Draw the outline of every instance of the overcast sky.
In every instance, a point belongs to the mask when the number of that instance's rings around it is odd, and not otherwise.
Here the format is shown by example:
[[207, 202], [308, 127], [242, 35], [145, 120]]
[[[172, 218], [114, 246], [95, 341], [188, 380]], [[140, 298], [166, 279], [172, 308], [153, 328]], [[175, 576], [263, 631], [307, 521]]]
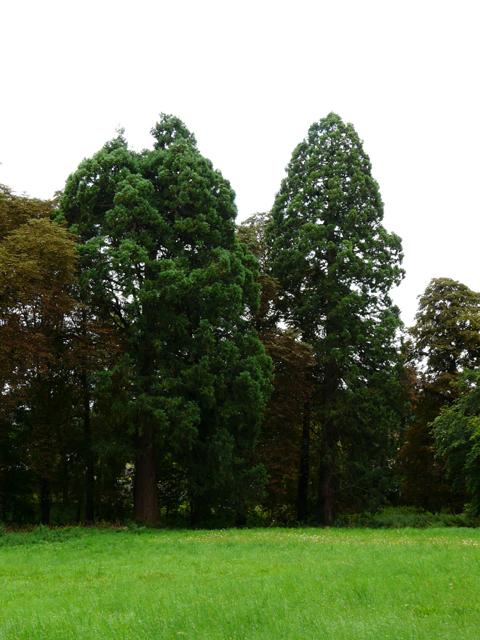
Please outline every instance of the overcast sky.
[[151, 147], [150, 130], [162, 112], [178, 115], [196, 135], [200, 151], [229, 179], [237, 195], [239, 222], [255, 212], [270, 210], [294, 147], [306, 136], [309, 126], [332, 111], [354, 125], [369, 155], [385, 204], [385, 227], [403, 237], [406, 279], [393, 294], [407, 326], [412, 325], [418, 297], [433, 277], [451, 277], [480, 292], [480, 200], [478, 196], [480, 177], [479, 3], [474, 1], [347, 0], [309, 2], [198, 0], [164, 2], [91, 0], [81, 2], [16, 0], [2, 5], [0, 35], [1, 88], [0, 118], [0, 182], [33, 197], [50, 198], [84, 157], [92, 156], [122, 125], [131, 148]]

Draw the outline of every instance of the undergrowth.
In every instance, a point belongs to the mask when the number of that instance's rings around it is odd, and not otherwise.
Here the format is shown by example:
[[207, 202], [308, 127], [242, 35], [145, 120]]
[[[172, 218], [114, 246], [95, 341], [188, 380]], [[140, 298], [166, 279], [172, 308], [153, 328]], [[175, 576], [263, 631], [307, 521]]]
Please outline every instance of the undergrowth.
[[468, 513], [454, 514], [441, 512], [437, 513], [433, 513], [421, 510], [414, 507], [389, 507], [376, 514], [364, 513], [344, 516], [340, 516], [334, 526], [344, 528], [370, 528], [377, 529], [381, 528], [392, 529], [397, 529], [409, 527], [426, 529], [431, 528], [458, 527], [476, 527], [480, 526], [479, 519]]

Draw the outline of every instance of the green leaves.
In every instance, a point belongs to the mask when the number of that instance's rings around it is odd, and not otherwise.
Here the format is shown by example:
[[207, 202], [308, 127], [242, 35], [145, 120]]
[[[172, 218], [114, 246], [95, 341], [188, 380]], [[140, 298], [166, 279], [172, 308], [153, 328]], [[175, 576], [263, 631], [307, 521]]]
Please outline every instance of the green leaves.
[[302, 330], [305, 339], [319, 346], [330, 340], [330, 332], [319, 342], [316, 337], [336, 315], [341, 322], [365, 324], [365, 334], [383, 322], [380, 310], [392, 307], [388, 294], [392, 286], [399, 283], [403, 277], [401, 245], [397, 236], [387, 233], [382, 225], [383, 207], [377, 183], [372, 179], [370, 162], [352, 125], [346, 125], [333, 113], [310, 128], [307, 139], [297, 147], [287, 168], [287, 178], [283, 181], [272, 211], [273, 222], [266, 233], [272, 252], [272, 268], [282, 285], [285, 299], [284, 312], [287, 320]]
[[[395, 342], [400, 320], [389, 296], [390, 289], [402, 280], [404, 273], [400, 266], [403, 257], [399, 238], [382, 227], [383, 207], [378, 185], [371, 175], [371, 164], [352, 125], [343, 123], [339, 116], [333, 113], [310, 127], [307, 137], [294, 151], [272, 210], [272, 221], [267, 230], [267, 242], [270, 248], [272, 274], [278, 278], [280, 285], [280, 307], [286, 322], [301, 332], [303, 340], [314, 347], [317, 382], [317, 411], [322, 427], [321, 472], [320, 493], [325, 490], [329, 493], [324, 506], [332, 518], [335, 479], [338, 475], [336, 458], [341, 441], [344, 452], [348, 449], [347, 442], [353, 438], [362, 413], [361, 389], [371, 387], [373, 376], [381, 372], [386, 383], [396, 376], [395, 364], [398, 360]], [[382, 426], [381, 421], [371, 428], [378, 434], [382, 428], [391, 428], [390, 416]], [[370, 403], [386, 401], [381, 392], [368, 397]], [[356, 373], [354, 383], [351, 373], [354, 369]], [[353, 400], [356, 393], [360, 402]]]
[[[466, 387], [459, 381], [463, 371], [480, 365], [480, 295], [459, 282], [446, 278], [438, 278], [431, 281], [420, 299], [415, 325], [409, 330], [412, 340], [410, 345], [410, 357], [418, 369], [418, 399], [415, 410], [415, 421], [406, 431], [404, 444], [398, 456], [398, 466], [403, 479], [402, 490], [407, 499], [417, 505], [430, 509], [439, 509], [446, 506], [461, 507], [465, 500], [464, 470], [461, 466], [451, 465], [449, 461], [458, 457], [447, 452], [447, 445], [441, 445], [437, 436], [433, 437], [431, 425], [445, 407], [446, 414], [440, 421], [445, 425], [457, 415], [454, 406], [460, 394], [466, 393]], [[447, 470], [441, 457], [435, 455], [438, 446], [446, 456]], [[451, 436], [455, 429], [452, 421]]]
[[480, 371], [466, 370], [456, 384], [459, 396], [451, 406], [443, 408], [440, 414], [431, 425], [438, 457], [446, 463], [446, 470], [454, 485], [455, 489], [461, 491], [467, 488], [472, 498], [471, 508], [475, 516], [480, 515]]
[[[116, 318], [132, 364], [134, 395], [129, 410], [136, 414], [139, 434], [151, 431], [165, 449], [177, 451], [177, 463], [183, 466], [190, 481], [192, 502], [202, 499], [204, 507], [218, 500], [217, 490], [208, 475], [209, 464], [213, 464], [215, 447], [228, 441], [239, 459], [252, 450], [257, 436], [270, 374], [269, 362], [246, 319], [258, 306], [257, 264], [235, 238], [235, 195], [229, 184], [197, 150], [195, 138], [178, 118], [163, 115], [151, 132], [156, 140], [153, 151], [130, 152], [122, 135], [108, 143], [92, 158], [84, 161], [68, 181], [59, 214], [78, 230], [84, 243], [81, 249], [84, 281], [95, 294], [105, 315]], [[248, 466], [229, 469], [241, 487], [241, 474], [248, 474]], [[222, 488], [222, 500], [233, 499], [236, 481], [231, 481], [227, 493]], [[152, 407], [159, 404], [166, 409], [160, 421]], [[145, 450], [137, 459], [137, 472], [147, 454]]]
[[462, 283], [446, 278], [432, 279], [420, 300], [415, 325], [410, 331], [414, 342], [414, 354], [419, 363], [426, 364], [425, 377], [431, 382], [438, 381], [440, 377], [458, 374], [462, 369], [475, 367], [480, 364], [480, 294], [472, 291]]

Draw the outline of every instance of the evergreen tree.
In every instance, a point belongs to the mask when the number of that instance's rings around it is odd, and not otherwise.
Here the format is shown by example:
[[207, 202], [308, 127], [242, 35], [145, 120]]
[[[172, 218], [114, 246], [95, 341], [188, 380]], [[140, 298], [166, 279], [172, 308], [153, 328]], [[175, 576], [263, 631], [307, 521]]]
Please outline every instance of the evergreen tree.
[[258, 307], [257, 261], [236, 239], [234, 193], [229, 184], [198, 151], [194, 137], [177, 117], [163, 116], [151, 132], [155, 139], [154, 150], [137, 153], [128, 149], [122, 132], [90, 159], [85, 159], [69, 178], [60, 205], [61, 214], [84, 241], [81, 247], [83, 282], [95, 299], [99, 300], [105, 314], [115, 318], [126, 345], [130, 392], [124, 415], [125, 427], [134, 435], [136, 455], [135, 474], [135, 517], [148, 522], [157, 522], [159, 517], [157, 492], [156, 447], [169, 452], [187, 471], [193, 523], [197, 523], [201, 512], [213, 507], [241, 514], [250, 496], [261, 484], [262, 470], [250, 462], [266, 397], [271, 366], [256, 335], [248, 326], [247, 315]]
[[398, 359], [395, 341], [400, 322], [398, 309], [391, 302], [389, 291], [403, 278], [401, 243], [397, 235], [388, 233], [382, 225], [383, 207], [378, 185], [371, 175], [371, 164], [352, 125], [343, 123], [339, 116], [333, 113], [310, 127], [307, 138], [294, 150], [272, 210], [272, 223], [266, 233], [271, 247], [271, 266], [281, 285], [281, 301], [286, 322], [301, 330], [303, 341], [313, 346], [316, 360], [316, 408], [322, 430], [321, 434], [317, 515], [320, 522], [331, 522], [335, 519], [337, 495], [341, 488], [339, 479], [347, 466], [357, 480], [360, 471], [366, 476], [385, 462], [378, 459], [379, 444], [387, 438], [392, 449], [391, 433], [395, 410], [389, 408], [398, 389], [395, 369]]

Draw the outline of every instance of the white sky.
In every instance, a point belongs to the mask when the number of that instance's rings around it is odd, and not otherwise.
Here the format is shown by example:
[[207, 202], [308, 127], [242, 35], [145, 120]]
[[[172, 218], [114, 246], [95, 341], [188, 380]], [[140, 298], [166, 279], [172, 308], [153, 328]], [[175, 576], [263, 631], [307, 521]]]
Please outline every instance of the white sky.
[[270, 209], [294, 147], [304, 138], [311, 123], [333, 111], [355, 126], [371, 159], [385, 204], [385, 227], [403, 237], [407, 278], [393, 294], [407, 326], [412, 324], [419, 296], [433, 277], [451, 277], [480, 292], [479, 243], [480, 222], [479, 35], [480, 4], [474, 0], [418, 0], [254, 1], [230, 2], [226, 0], [114, 1], [17, 0], [2, 4], [0, 30], [0, 182], [35, 197], [50, 198], [84, 157], [90, 156], [112, 137], [118, 124], [124, 126], [131, 148], [151, 147], [150, 130], [161, 111], [179, 116], [196, 135], [200, 151], [229, 179], [237, 195], [239, 222], [255, 212]]

